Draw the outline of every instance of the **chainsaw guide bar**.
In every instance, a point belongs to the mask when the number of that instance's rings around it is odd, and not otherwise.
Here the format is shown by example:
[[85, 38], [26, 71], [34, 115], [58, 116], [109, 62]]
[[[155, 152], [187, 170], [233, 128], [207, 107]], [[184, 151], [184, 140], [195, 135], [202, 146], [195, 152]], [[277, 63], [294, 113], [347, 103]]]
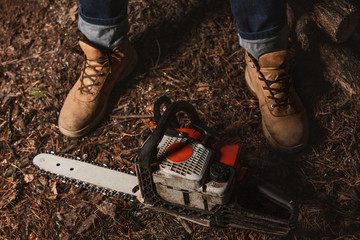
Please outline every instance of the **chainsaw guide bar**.
[[92, 191], [98, 192], [107, 196], [111, 196], [128, 200], [134, 201], [139, 193], [138, 188], [138, 181], [135, 173], [131, 171], [127, 172], [109, 167], [106, 165], [102, 165], [91, 162], [87, 162], [83, 161], [79, 158], [75, 159], [68, 157], [56, 155], [53, 151], [48, 153], [41, 153], [35, 156], [32, 162], [33, 167], [40, 172], [60, 180], [64, 183], [73, 185], [77, 187]]
[[[154, 107], [154, 116], [157, 123], [157, 127], [145, 142], [135, 160], [136, 173], [114, 169], [107, 166], [56, 155], [52, 152], [48, 153], [41, 153], [35, 156], [32, 162], [33, 166], [42, 173], [46, 174], [61, 180], [65, 183], [101, 193], [105, 195], [133, 201], [137, 200], [147, 207], [187, 220], [206, 226], [231, 227], [278, 236], [286, 236], [296, 225], [298, 214], [298, 207], [287, 195], [265, 182], [246, 173], [247, 168], [242, 166], [241, 143], [231, 143], [222, 138], [212, 129], [201, 124], [196, 111], [190, 103], [183, 101], [172, 102], [166, 96], [156, 100]], [[255, 209], [246, 207], [242, 205], [241, 199], [249, 199], [253, 195], [267, 201], [264, 206], [272, 206], [272, 211], [259, 212]], [[190, 119], [192, 128], [179, 128], [176, 117], [177, 112], [185, 112]], [[160, 115], [160, 107], [163, 103], [167, 106], [166, 111]], [[286, 217], [279, 217], [278, 211], [287, 213], [279, 215]]]

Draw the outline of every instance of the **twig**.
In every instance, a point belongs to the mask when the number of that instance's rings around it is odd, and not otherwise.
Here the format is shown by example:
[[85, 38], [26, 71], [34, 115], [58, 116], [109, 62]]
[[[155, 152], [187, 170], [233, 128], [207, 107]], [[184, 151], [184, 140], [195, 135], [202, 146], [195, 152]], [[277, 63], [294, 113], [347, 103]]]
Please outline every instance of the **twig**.
[[7, 61], [0, 63], [3, 66], [5, 66], [9, 64], [15, 63], [19, 63], [30, 59], [34, 59], [39, 57], [43, 55], [50, 54], [55, 52], [55, 50], [52, 51], [44, 52], [37, 54], [21, 59], [16, 59]]
[[191, 235], [193, 232], [193, 230], [189, 223], [185, 220], [179, 217], [177, 217], [178, 220], [182, 225], [186, 231], [187, 233]]
[[122, 119], [136, 119], [147, 118], [151, 118], [154, 116], [150, 114], [146, 115], [135, 115], [132, 114], [128, 115], [124, 115], [126, 116], [120, 115], [111, 116], [111, 118]]
[[157, 67], [160, 59], [161, 51], [160, 45], [158, 40], [156, 38], [156, 42], [158, 47], [158, 55], [157, 59], [155, 63], [155, 66], [153, 67]]

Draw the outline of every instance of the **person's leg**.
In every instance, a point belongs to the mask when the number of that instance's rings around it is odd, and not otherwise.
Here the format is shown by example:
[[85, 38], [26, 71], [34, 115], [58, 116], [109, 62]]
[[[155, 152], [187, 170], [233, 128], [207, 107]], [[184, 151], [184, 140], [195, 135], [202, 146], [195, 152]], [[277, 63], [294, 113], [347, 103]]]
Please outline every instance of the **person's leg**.
[[127, 15], [127, 8], [128, 0], [80, 0], [79, 13], [79, 18], [78, 25], [79, 29], [84, 35], [88, 40], [103, 47], [108, 48], [112, 48], [116, 46], [122, 39], [127, 33], [129, 29]]
[[241, 46], [257, 60], [264, 53], [287, 49], [288, 43], [288, 31], [286, 13], [286, 0], [231, 0], [231, 7], [236, 23]]
[[105, 113], [110, 93], [117, 82], [125, 78], [135, 67], [137, 60], [137, 56], [126, 35], [128, 30], [127, 13], [127, 1], [123, 0], [81, 0], [79, 10], [79, 28], [84, 36], [79, 42], [81, 48], [85, 55], [84, 64], [79, 78], [69, 93], [60, 112], [58, 124], [61, 132], [65, 135], [71, 137], [80, 137], [92, 130], [102, 119]]
[[262, 125], [264, 133], [271, 146], [278, 150], [290, 153], [298, 151], [302, 149], [306, 146], [308, 139], [308, 125], [304, 108], [292, 85], [291, 67], [291, 57], [288, 50], [288, 31], [286, 17], [286, 0], [231, 0], [231, 6], [236, 22], [241, 46], [246, 50], [245, 59], [247, 64], [245, 74], [245, 80], [250, 90], [258, 99], [262, 117]]

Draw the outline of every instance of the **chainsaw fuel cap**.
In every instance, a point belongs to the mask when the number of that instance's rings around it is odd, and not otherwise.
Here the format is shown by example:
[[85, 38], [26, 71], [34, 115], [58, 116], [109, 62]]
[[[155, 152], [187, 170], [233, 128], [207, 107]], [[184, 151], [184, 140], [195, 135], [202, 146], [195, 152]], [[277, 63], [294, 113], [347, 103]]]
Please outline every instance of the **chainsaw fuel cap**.
[[225, 182], [229, 179], [230, 173], [229, 167], [224, 164], [218, 162], [214, 162], [210, 167], [210, 177], [213, 181], [218, 182]]
[[193, 152], [192, 146], [187, 143], [181, 142], [177, 142], [172, 144], [166, 149], [165, 154], [166, 159], [174, 163], [181, 163], [186, 161], [192, 156]]

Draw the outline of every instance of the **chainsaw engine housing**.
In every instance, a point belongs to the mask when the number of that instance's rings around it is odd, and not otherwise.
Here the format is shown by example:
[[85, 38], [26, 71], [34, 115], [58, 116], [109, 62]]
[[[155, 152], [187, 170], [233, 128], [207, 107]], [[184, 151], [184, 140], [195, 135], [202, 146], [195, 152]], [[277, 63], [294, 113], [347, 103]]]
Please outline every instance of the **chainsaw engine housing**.
[[[158, 146], [158, 152], [157, 156], [159, 164], [158, 170], [153, 172], [153, 180], [156, 186], [157, 191], [160, 197], [169, 202], [206, 210], [210, 210], [219, 205], [226, 204], [231, 196], [232, 189], [235, 178], [235, 171], [233, 167], [220, 162], [221, 157], [221, 153], [215, 151], [215, 150], [204, 145], [201, 141], [202, 136], [196, 131], [191, 129], [181, 130], [169, 130], [166, 132]], [[239, 159], [234, 159], [234, 161], [239, 161]], [[238, 152], [239, 147], [235, 148]], [[237, 152], [234, 156], [238, 156]]]
[[[136, 198], [147, 206], [160, 211], [207, 226], [232, 227], [273, 234], [279, 236], [285, 236], [295, 225], [298, 214], [297, 205], [283, 193], [269, 184], [247, 173], [246, 169], [241, 163], [241, 144], [236, 139], [223, 138], [214, 130], [202, 124], [194, 107], [186, 101], [177, 101], [173, 103], [166, 97], [160, 97], [154, 105], [154, 115], [157, 126], [141, 148], [136, 160], [136, 172], [138, 179], [140, 192]], [[286, 216], [257, 211], [243, 206], [241, 200], [248, 197], [249, 193], [261, 198], [269, 203], [274, 203], [276, 208], [282, 208], [290, 214]], [[185, 113], [190, 121], [191, 129], [179, 129], [177, 114], [181, 112]], [[162, 114], [160, 106], [166, 104], [166, 109]]]

